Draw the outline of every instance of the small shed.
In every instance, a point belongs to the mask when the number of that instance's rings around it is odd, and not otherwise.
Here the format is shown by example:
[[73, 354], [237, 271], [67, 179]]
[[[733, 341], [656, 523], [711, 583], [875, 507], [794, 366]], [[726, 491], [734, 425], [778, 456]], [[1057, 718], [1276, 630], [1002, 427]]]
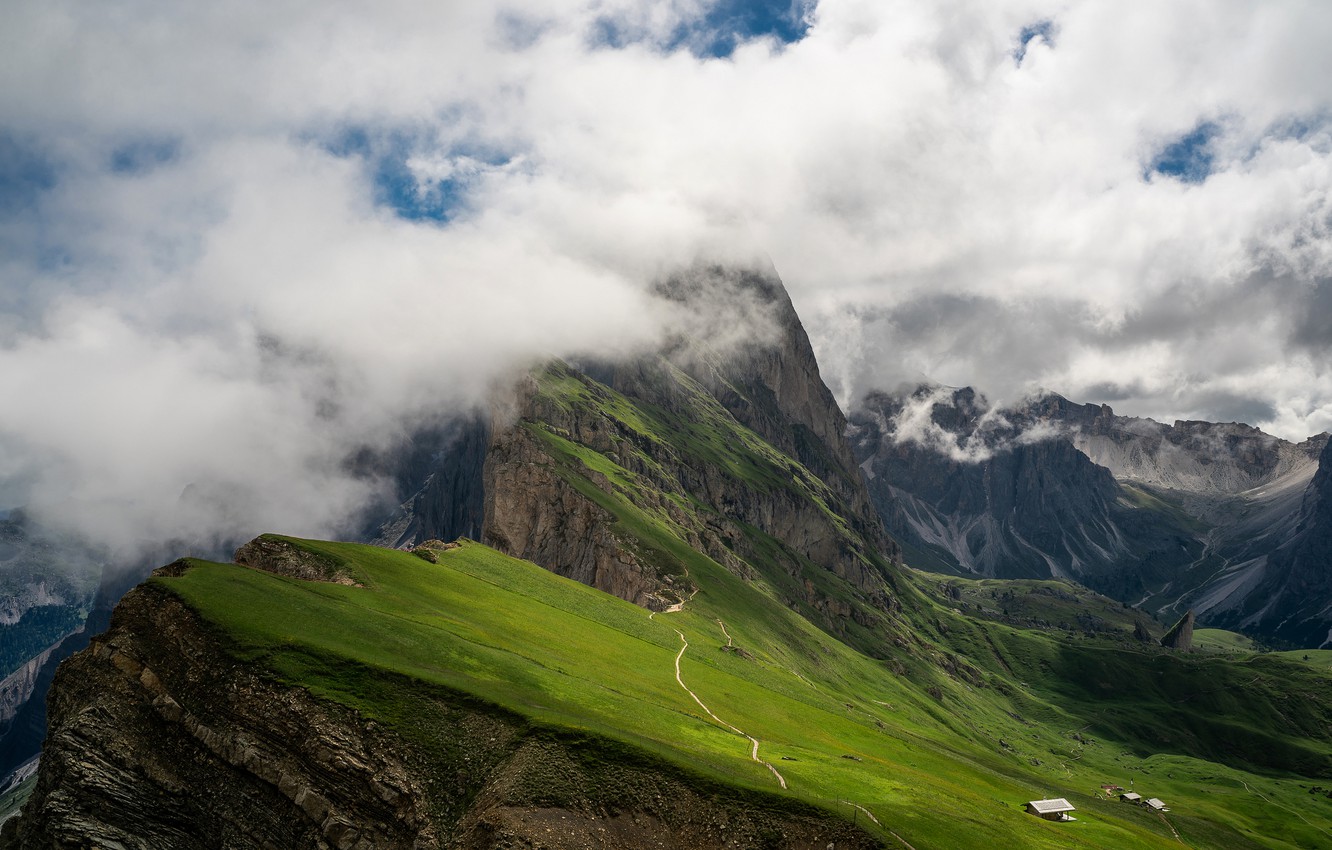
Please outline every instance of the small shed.
[[1067, 813], [1074, 811], [1075, 807], [1063, 798], [1029, 801], [1026, 805], [1027, 812], [1047, 820], [1056, 821], [1070, 821], [1077, 820]]
[[1161, 812], [1168, 812], [1169, 810], [1165, 804], [1159, 798], [1150, 798], [1145, 801], [1144, 805], [1154, 810]]
[[1130, 791], [1121, 794], [1120, 798], [1122, 802], [1136, 803], [1141, 804], [1143, 798], [1135, 792]]

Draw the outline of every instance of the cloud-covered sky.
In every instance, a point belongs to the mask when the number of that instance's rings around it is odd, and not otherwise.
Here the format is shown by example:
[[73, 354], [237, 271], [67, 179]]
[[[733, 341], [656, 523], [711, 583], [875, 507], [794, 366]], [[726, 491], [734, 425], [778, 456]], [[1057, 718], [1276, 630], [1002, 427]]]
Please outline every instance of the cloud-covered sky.
[[771, 256], [809, 327], [829, 382], [844, 401], [916, 377], [977, 386], [999, 402], [1039, 386], [1134, 415], [1247, 421], [1295, 440], [1332, 426], [1332, 50], [1332, 6], [1318, 2], [1057, 2], [1042, 0], [835, 0], [765, 3], [716, 0], [465, 3], [13, 1], [0, 32], [0, 508], [25, 503], [116, 543], [213, 532], [334, 533], [369, 495], [342, 463], [351, 447], [389, 444], [418, 423], [474, 403], [506, 372], [544, 354], [626, 351], [655, 339], [662, 324], [645, 295], [650, 280], [699, 258], [740, 262]]

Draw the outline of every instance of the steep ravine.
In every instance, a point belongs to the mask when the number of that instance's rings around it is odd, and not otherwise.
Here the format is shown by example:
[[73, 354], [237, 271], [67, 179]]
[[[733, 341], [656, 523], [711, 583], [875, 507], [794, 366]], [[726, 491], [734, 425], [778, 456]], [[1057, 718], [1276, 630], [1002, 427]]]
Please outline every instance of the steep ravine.
[[533, 727], [521, 718], [461, 696], [400, 680], [383, 684], [400, 689], [415, 710], [400, 727], [368, 720], [352, 710], [274, 681], [259, 664], [238, 659], [229, 646], [169, 591], [150, 583], [133, 590], [117, 607], [110, 630], [60, 668], [51, 703], [51, 726], [38, 786], [21, 817], [4, 825], [0, 847], [37, 849], [74, 847], [173, 848], [331, 848], [365, 850], [372, 848], [548, 848], [552, 850], [616, 847], [663, 848], [869, 848], [877, 843], [850, 825], [809, 807], [709, 783], [617, 744]]

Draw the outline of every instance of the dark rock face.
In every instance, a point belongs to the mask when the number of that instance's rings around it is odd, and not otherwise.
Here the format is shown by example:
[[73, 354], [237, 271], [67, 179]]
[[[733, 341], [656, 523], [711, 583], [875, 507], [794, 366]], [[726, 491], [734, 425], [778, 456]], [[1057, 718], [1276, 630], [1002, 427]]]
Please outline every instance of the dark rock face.
[[465, 537], [479, 540], [484, 519], [484, 495], [483, 470], [490, 433], [489, 418], [480, 414], [473, 414], [444, 426], [425, 430], [412, 438], [396, 456], [378, 459], [372, 466], [391, 470], [399, 506], [385, 519], [380, 519], [362, 536], [370, 542], [394, 548], [409, 546], [432, 538], [448, 540]]
[[1073, 574], [1075, 566], [1099, 560], [1102, 552], [1120, 550], [1124, 546], [1107, 521], [1119, 490], [1109, 472], [1094, 465], [1069, 443], [1053, 440], [1014, 446], [980, 461], [958, 459], [893, 440], [877, 421], [866, 417], [853, 420], [857, 448], [866, 461], [874, 502], [891, 534], [922, 549], [940, 550], [940, 557], [952, 561], [956, 568], [985, 575], [1018, 578]]
[[1332, 618], [1327, 611], [1332, 599], [1332, 442], [1323, 447], [1316, 472], [1301, 501], [1297, 528], [1289, 540], [1268, 558], [1261, 579], [1243, 607], [1225, 614], [1225, 619], [1300, 646], [1321, 647], [1332, 646]]
[[168, 591], [146, 584], [127, 595], [116, 610], [111, 630], [62, 666], [52, 693], [50, 734], [36, 790], [19, 818], [6, 823], [0, 835], [2, 848], [124, 847], [133, 849], [308, 848], [315, 850], [541, 847], [637, 846], [671, 848], [779, 848], [873, 847], [876, 843], [852, 826], [808, 809], [781, 807], [743, 792], [705, 791], [667, 765], [581, 756], [575, 744], [534, 733], [521, 719], [431, 690], [414, 695], [429, 747], [410, 741], [347, 709], [264, 678], [229, 654], [226, 646]]
[[[1003, 578], [1071, 578], [1117, 598], [1140, 598], [1147, 578], [1169, 577], [1200, 554], [1201, 543], [1178, 528], [1134, 509], [1111, 471], [1092, 462], [1062, 431], [1034, 432], [1041, 420], [1029, 410], [1005, 411], [996, 418], [970, 388], [944, 393], [925, 387], [909, 398], [873, 394], [851, 419], [850, 432], [856, 453], [868, 474], [872, 498], [889, 531], [908, 547], [913, 565], [948, 572], [972, 573]], [[908, 405], [928, 405], [928, 425], [904, 423]], [[904, 427], [933, 427], [931, 432], [909, 438], [898, 431]], [[1074, 409], [1095, 419], [1102, 411]]]

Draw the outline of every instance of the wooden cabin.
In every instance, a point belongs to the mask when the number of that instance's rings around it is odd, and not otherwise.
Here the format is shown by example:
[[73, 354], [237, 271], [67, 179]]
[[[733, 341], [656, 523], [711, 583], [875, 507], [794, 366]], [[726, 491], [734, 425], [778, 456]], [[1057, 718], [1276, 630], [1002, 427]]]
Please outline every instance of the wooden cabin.
[[1077, 820], [1067, 813], [1074, 811], [1075, 807], [1063, 798], [1029, 801], [1025, 807], [1027, 812], [1050, 821], [1070, 821]]
[[1141, 804], [1143, 798], [1135, 792], [1130, 791], [1123, 793], [1120, 797], [1121, 801], [1130, 803]]

